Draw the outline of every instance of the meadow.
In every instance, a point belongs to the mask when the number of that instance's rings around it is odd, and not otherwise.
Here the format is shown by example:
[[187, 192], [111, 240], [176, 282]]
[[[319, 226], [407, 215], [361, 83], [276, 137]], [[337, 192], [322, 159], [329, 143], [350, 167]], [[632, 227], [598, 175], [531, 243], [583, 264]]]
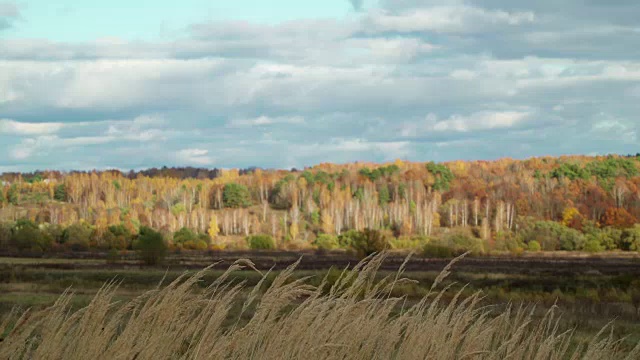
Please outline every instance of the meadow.
[[[289, 358], [299, 358], [313, 349], [317, 358], [376, 358], [417, 358], [456, 359], [465, 357], [493, 359], [511, 352], [513, 358], [570, 358], [579, 352], [579, 358], [601, 358], [605, 353], [614, 358], [634, 358], [631, 352], [640, 339], [636, 277], [640, 274], [640, 263], [636, 257], [614, 256], [601, 257], [561, 254], [524, 257], [503, 256], [465, 257], [446, 270], [449, 260], [414, 257], [407, 261], [405, 253], [389, 252], [358, 265], [358, 259], [344, 253], [288, 252], [253, 252], [185, 252], [168, 255], [163, 266], [143, 266], [133, 255], [115, 260], [91, 254], [69, 258], [0, 258], [0, 312], [7, 321], [0, 355], [22, 353], [8, 358], [82, 358], [82, 354], [94, 354], [98, 358], [109, 358], [118, 354], [125, 358], [153, 358], [154, 354], [164, 358], [276, 358], [279, 350]], [[31, 308], [25, 324], [9, 332], [18, 323], [16, 316]], [[127, 338], [131, 336], [148, 344], [174, 339], [171, 344], [137, 345]], [[514, 347], [502, 348], [496, 336], [508, 336]], [[354, 326], [370, 329], [351, 339]], [[234, 262], [239, 256], [256, 260]], [[593, 350], [579, 344], [599, 344]], [[325, 335], [314, 339], [315, 332]], [[326, 322], [334, 323], [333, 331]]]

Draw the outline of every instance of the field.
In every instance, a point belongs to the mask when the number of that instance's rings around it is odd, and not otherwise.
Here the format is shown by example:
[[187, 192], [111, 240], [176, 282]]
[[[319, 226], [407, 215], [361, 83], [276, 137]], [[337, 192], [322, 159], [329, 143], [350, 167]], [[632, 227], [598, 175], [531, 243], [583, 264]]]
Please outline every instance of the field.
[[[640, 257], [622, 254], [609, 254], [605, 256], [590, 256], [575, 254], [548, 253], [531, 256], [500, 256], [468, 257], [455, 264], [450, 274], [440, 285], [452, 287], [443, 294], [443, 301], [449, 303], [458, 291], [463, 298], [471, 298], [481, 290], [478, 306], [489, 306], [490, 312], [498, 314], [510, 304], [516, 305], [535, 306], [534, 319], [541, 319], [549, 308], [556, 303], [563, 327], [577, 329], [573, 341], [588, 339], [613, 320], [612, 335], [615, 340], [622, 340], [623, 348], [632, 348], [640, 339], [640, 318], [637, 311], [638, 300], [636, 280], [640, 274]], [[261, 285], [261, 293], [290, 265], [300, 259], [290, 280], [301, 279], [307, 284], [318, 286], [325, 277], [331, 282], [339, 278], [342, 269], [357, 264], [358, 259], [346, 253], [286, 252], [185, 252], [169, 255], [164, 266], [152, 267], [141, 266], [132, 254], [124, 254], [117, 259], [106, 259], [104, 254], [95, 253], [75, 254], [70, 258], [59, 257], [38, 258], [0, 257], [0, 313], [5, 316], [13, 309], [41, 309], [52, 305], [66, 289], [70, 289], [69, 305], [74, 310], [88, 305], [106, 282], [114, 280], [120, 285], [113, 292], [113, 301], [129, 301], [163, 284], [168, 284], [185, 274], [192, 275], [210, 264], [216, 264], [202, 274], [198, 288], [202, 288], [218, 279], [237, 258], [251, 258], [256, 268], [235, 271], [228, 279], [234, 283], [243, 282], [248, 289], [260, 283], [265, 272], [271, 269]], [[397, 284], [390, 294], [404, 298], [404, 307], [416, 304], [429, 293], [431, 286], [449, 260], [412, 257], [405, 265], [404, 277], [417, 282]], [[395, 274], [406, 259], [406, 253], [390, 253], [379, 265], [376, 280]], [[231, 310], [233, 317], [241, 313], [237, 303]], [[244, 299], [249, 295], [249, 290], [241, 290], [239, 296]], [[253, 314], [245, 313], [242, 317], [249, 319]]]

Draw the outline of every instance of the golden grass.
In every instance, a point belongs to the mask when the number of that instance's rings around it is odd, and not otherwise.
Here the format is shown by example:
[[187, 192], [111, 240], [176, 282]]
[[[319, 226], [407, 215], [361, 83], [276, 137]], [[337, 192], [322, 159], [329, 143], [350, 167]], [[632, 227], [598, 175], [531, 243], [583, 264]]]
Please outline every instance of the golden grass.
[[[229, 281], [229, 274], [253, 264], [247, 260], [238, 260], [218, 279], [203, 290], [196, 286], [208, 269], [191, 276], [185, 276], [120, 305], [113, 301], [117, 283], [107, 283], [86, 307], [76, 312], [68, 311], [72, 295], [66, 292], [49, 309], [8, 318], [0, 327], [0, 331], [12, 327], [0, 344], [0, 359], [325, 359], [640, 359], [640, 345], [632, 350], [622, 348], [609, 332], [604, 330], [588, 342], [575, 347], [572, 343], [572, 331], [562, 330], [553, 307], [542, 320], [533, 320], [532, 309], [510, 308], [498, 314], [491, 313], [490, 309], [479, 306], [480, 294], [464, 299], [457, 296], [446, 305], [438, 300], [448, 289], [437, 291], [438, 283], [433, 284], [429, 294], [413, 306], [404, 306], [404, 298], [390, 296], [393, 286], [408, 280], [402, 278], [403, 268], [395, 275], [376, 282], [375, 275], [386, 255], [382, 254], [365, 259], [352, 269], [346, 269], [334, 284], [324, 282], [316, 288], [305, 283], [306, 279], [293, 280], [292, 275], [297, 263], [278, 275], [267, 289], [263, 289], [266, 274], [258, 285], [250, 289]], [[456, 260], [443, 271], [437, 282], [447, 275]], [[235, 307], [241, 307], [240, 316], [231, 309]]]

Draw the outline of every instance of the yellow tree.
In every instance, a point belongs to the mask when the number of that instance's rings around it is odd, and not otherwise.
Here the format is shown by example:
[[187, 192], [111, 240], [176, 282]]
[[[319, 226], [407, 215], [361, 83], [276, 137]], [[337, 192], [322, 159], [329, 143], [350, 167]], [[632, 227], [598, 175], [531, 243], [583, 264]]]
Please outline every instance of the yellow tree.
[[209, 224], [208, 233], [212, 240], [215, 240], [220, 231], [218, 224], [217, 216], [214, 214], [212, 214], [211, 219]]

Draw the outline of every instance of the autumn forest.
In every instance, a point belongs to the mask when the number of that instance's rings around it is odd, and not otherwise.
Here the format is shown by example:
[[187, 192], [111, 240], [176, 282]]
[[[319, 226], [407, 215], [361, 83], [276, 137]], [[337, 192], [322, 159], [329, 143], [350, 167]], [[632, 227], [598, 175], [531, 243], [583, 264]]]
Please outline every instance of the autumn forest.
[[383, 239], [383, 247], [420, 249], [437, 252], [446, 249], [478, 252], [573, 251], [640, 250], [640, 154], [635, 156], [575, 156], [531, 158], [526, 160], [458, 161], [444, 163], [396, 161], [388, 164], [354, 163], [340, 165], [327, 163], [300, 170], [266, 170], [255, 168], [240, 170], [213, 170], [189, 168], [165, 168], [126, 173], [115, 171], [71, 172], [45, 171], [26, 174], [4, 173], [0, 189], [0, 247], [3, 251], [108, 250], [133, 249], [141, 229], [160, 233], [169, 249], [211, 250], [261, 248], [330, 250], [353, 247], [358, 234], [375, 231], [375, 238]]

